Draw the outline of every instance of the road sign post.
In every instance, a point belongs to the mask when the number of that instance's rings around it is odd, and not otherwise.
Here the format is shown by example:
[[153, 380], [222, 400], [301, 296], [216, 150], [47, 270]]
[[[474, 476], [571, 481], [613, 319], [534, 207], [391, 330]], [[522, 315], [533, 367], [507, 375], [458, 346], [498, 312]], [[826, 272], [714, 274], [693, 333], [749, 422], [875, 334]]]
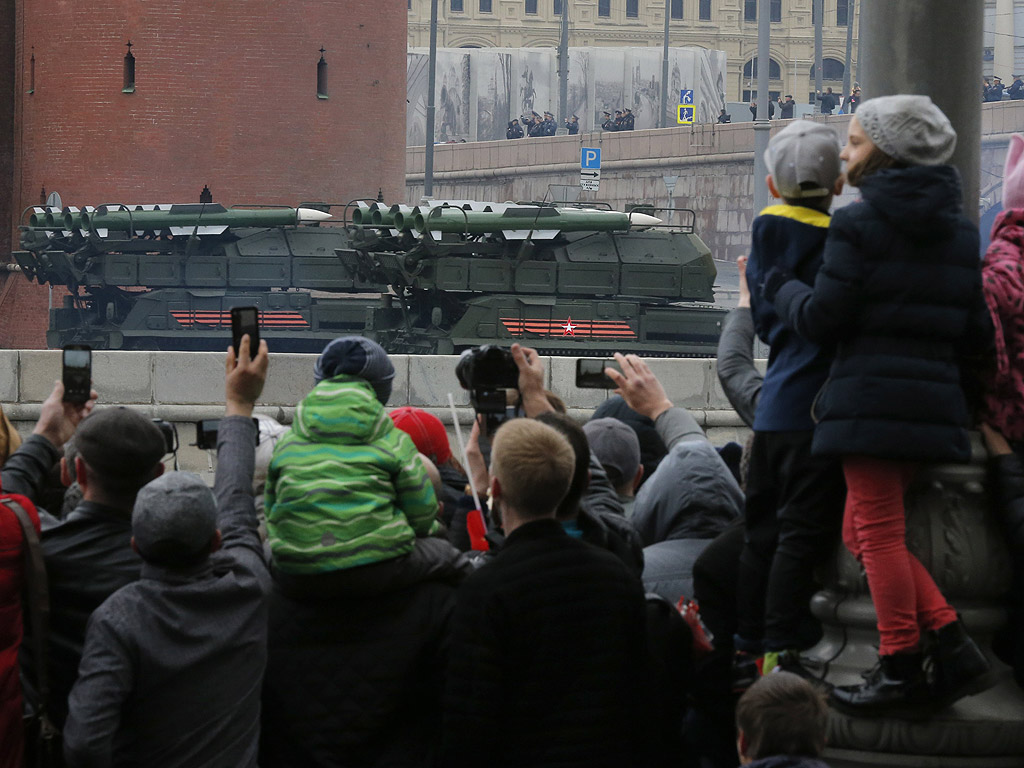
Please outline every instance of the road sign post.
[[680, 97], [677, 112], [677, 124], [693, 124], [695, 121], [695, 110], [694, 91], [691, 89], [685, 89], [680, 91]]
[[581, 189], [589, 191], [598, 191], [600, 182], [601, 152], [601, 148], [581, 147], [580, 174], [580, 185]]

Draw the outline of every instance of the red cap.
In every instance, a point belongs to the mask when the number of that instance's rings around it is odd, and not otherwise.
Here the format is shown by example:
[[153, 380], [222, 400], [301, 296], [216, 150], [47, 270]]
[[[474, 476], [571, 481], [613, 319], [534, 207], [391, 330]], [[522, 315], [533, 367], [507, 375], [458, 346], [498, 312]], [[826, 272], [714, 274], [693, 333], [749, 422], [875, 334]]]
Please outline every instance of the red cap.
[[437, 464], [442, 464], [448, 461], [451, 456], [451, 451], [446, 430], [441, 420], [426, 411], [414, 407], [406, 406], [391, 411], [389, 415], [396, 427], [410, 435], [418, 451], [425, 455]]

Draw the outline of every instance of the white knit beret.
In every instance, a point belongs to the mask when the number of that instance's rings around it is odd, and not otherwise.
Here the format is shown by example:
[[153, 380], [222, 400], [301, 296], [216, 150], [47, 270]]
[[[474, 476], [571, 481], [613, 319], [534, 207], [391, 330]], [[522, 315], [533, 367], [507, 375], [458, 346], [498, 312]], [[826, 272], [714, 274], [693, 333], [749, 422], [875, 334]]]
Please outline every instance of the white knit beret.
[[894, 95], [873, 98], [863, 102], [858, 108], [855, 116], [872, 142], [895, 160], [911, 165], [939, 165], [947, 163], [952, 156], [956, 146], [957, 136], [949, 120], [927, 95]]

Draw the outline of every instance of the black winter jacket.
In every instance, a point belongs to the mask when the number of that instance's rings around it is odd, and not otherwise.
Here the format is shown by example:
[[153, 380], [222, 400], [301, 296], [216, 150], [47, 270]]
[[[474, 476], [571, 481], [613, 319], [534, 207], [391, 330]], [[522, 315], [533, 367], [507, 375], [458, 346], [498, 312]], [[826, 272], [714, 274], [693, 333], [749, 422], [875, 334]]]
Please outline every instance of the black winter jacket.
[[978, 229], [962, 215], [960, 176], [951, 165], [882, 170], [862, 181], [863, 201], [840, 209], [833, 215], [822, 266], [813, 288], [793, 279], [783, 284], [773, 301], [781, 318], [802, 335], [816, 342], [838, 341], [835, 359], [812, 411], [818, 421], [812, 446], [817, 455], [863, 455], [905, 461], [966, 461], [971, 454], [967, 434], [969, 415], [961, 384], [960, 361], [965, 353], [988, 345], [992, 329], [981, 291]]
[[270, 597], [269, 654], [264, 680], [260, 764], [265, 768], [318, 766], [322, 768], [425, 767], [436, 765], [435, 746], [440, 737], [440, 709], [451, 616], [454, 609], [456, 586], [470, 567], [448, 543], [438, 539], [418, 539], [415, 550], [402, 558], [320, 575], [298, 577], [277, 573]]
[[1013, 588], [1010, 594], [1011, 600], [1010, 622], [1005, 631], [1009, 647], [1006, 654], [1008, 662], [1013, 666], [1015, 678], [1019, 686], [1024, 687], [1024, 464], [1019, 454], [1012, 454], [994, 457], [991, 462], [992, 470], [992, 482], [990, 486], [1006, 533], [1014, 574]]
[[523, 524], [510, 533], [500, 553], [466, 579], [458, 595], [445, 696], [444, 767], [474, 766], [615, 768], [634, 764], [641, 745], [641, 715], [646, 664], [644, 597], [639, 580], [613, 555], [567, 535], [557, 520], [543, 519]]

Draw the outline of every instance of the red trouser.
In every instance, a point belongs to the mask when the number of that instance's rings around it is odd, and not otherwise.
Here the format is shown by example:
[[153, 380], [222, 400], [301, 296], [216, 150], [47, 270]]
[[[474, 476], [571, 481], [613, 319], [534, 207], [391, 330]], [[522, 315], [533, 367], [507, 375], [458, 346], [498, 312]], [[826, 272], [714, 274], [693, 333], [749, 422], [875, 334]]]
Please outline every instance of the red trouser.
[[847, 493], [843, 526], [843, 539], [848, 549], [863, 564], [877, 616], [880, 639], [879, 654], [884, 655], [918, 650], [921, 631], [935, 629], [956, 620], [956, 614], [942, 595], [928, 571], [906, 547], [904, 493], [916, 469], [916, 465], [861, 456], [843, 457], [843, 469], [847, 486]]

